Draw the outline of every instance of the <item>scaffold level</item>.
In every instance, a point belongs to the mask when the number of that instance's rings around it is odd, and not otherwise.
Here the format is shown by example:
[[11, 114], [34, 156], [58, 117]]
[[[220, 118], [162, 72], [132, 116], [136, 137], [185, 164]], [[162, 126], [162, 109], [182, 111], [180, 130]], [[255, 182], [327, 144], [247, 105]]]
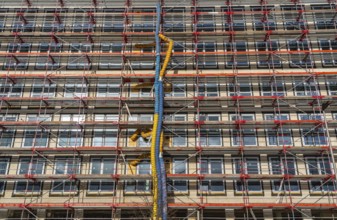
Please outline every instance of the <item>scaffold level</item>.
[[336, 164], [337, 142], [337, 15], [336, 0], [129, 0], [2, 0], [0, 6], [0, 219], [43, 219], [47, 220], [68, 219], [122, 219], [202, 220], [323, 219], [337, 219], [337, 171]]

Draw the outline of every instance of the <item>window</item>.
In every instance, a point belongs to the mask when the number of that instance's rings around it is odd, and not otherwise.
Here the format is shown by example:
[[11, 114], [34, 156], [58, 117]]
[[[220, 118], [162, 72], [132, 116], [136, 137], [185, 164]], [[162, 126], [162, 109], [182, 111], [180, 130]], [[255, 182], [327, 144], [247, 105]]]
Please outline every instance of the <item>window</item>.
[[321, 50], [323, 50], [321, 55], [322, 59], [322, 63], [323, 67], [326, 67], [337, 66], [337, 53], [335, 52], [333, 52], [337, 50], [337, 40], [319, 40], [319, 46]]
[[44, 84], [34, 83], [33, 85], [32, 83], [31, 97], [49, 97], [47, 98], [53, 97], [55, 96], [56, 88], [56, 84], [47, 84], [49, 83]]
[[336, 29], [337, 26], [336, 25], [335, 12], [336, 14], [335, 7], [337, 7], [333, 4], [326, 4], [322, 5], [312, 5], [311, 8], [313, 10], [313, 14], [315, 23], [315, 28], [318, 29]]
[[[91, 161], [91, 174], [98, 174], [96, 175], [103, 174], [115, 174], [115, 160], [111, 158], [92, 158]], [[95, 181], [97, 180], [90, 180], [89, 182], [88, 191], [91, 192], [113, 192], [115, 188], [115, 181], [103, 180]]]
[[305, 10], [304, 5], [301, 5], [297, 4], [295, 5], [281, 5], [281, 9], [283, 12], [283, 18], [284, 26], [286, 30], [304, 30], [308, 28], [307, 22], [306, 21], [303, 15], [305, 13], [299, 13], [299, 11], [303, 11]]
[[185, 50], [185, 42], [175, 42], [173, 48], [173, 53], [171, 57], [171, 59], [168, 65], [168, 69], [170, 70], [175, 69], [185, 69], [186, 65], [186, 57], [182, 54]]
[[[9, 166], [9, 160], [10, 162], [9, 158], [0, 158], [0, 175], [6, 175], [8, 174]], [[5, 187], [6, 182], [2, 181], [0, 181], [0, 194], [4, 193]]]
[[253, 13], [253, 26], [254, 30], [262, 31], [263, 30], [267, 31], [268, 30], [276, 30], [276, 21], [274, 20], [274, 16], [269, 13], [274, 10], [274, 7], [272, 6], [251, 6], [251, 9]]
[[53, 52], [53, 53], [57, 52], [61, 52], [62, 48], [63, 45], [60, 43], [40, 43], [40, 44], [39, 48], [40, 52]]
[[23, 147], [47, 147], [48, 143], [49, 132], [42, 130], [27, 130], [24, 132], [24, 136]]
[[55, 56], [50, 55], [46, 56], [41, 56], [37, 57], [37, 60], [35, 65], [35, 69], [38, 70], [55, 70], [59, 68], [60, 68], [60, 64], [61, 58], [60, 56]]
[[184, 16], [185, 10], [184, 8], [180, 8], [177, 7], [173, 8], [164, 8], [164, 25], [163, 23], [164, 32], [183, 32], [185, 29], [185, 21]]
[[337, 82], [333, 80], [328, 80], [330, 81], [326, 82], [328, 93], [330, 95], [337, 95]]
[[14, 130], [2, 129], [0, 131], [0, 147], [4, 147], [8, 148], [12, 147], [15, 136], [15, 132]]
[[[172, 173], [175, 174], [187, 174], [187, 159], [183, 158], [173, 158], [172, 169]], [[188, 181], [186, 180], [171, 180], [173, 181], [169, 181], [168, 186], [169, 188], [167, 189], [171, 192], [176, 192], [187, 191], [188, 189]]]
[[[328, 157], [307, 157], [306, 160], [306, 165], [307, 173], [310, 175], [330, 175], [334, 174], [333, 167], [332, 163]], [[314, 192], [321, 191], [336, 191], [336, 188], [333, 181], [330, 179], [327, 180], [313, 180], [309, 181], [309, 183], [310, 191]]]
[[61, 116], [60, 120], [63, 121], [67, 121], [80, 122], [85, 121], [85, 115], [79, 114], [61, 114]]
[[92, 44], [88, 43], [71, 43], [70, 46], [70, 52], [76, 53], [80, 52], [87, 53], [92, 51]]
[[[21, 158], [19, 162], [19, 166], [18, 169], [17, 174], [22, 175], [24, 174], [33, 175], [43, 174], [44, 172], [45, 160], [40, 158]], [[42, 187], [42, 182], [40, 181], [30, 181], [26, 180], [28, 181], [20, 181], [16, 182], [14, 192], [17, 193], [22, 193], [33, 192], [37, 193], [41, 191]]]
[[23, 56], [7, 56], [4, 63], [3, 68], [5, 70], [26, 70], [28, 67], [29, 61], [29, 57]]
[[[248, 56], [247, 54], [243, 54], [241, 53], [247, 51], [247, 43], [242, 41], [237, 41], [239, 42], [234, 42], [232, 43], [228, 42], [224, 43], [224, 48], [225, 52], [229, 52], [227, 53], [229, 54], [225, 53], [225, 64], [226, 68], [231, 68], [229, 69], [236, 68], [249, 68], [249, 61]], [[241, 52], [240, 54], [236, 54], [236, 52]]]
[[131, 16], [132, 18], [130, 19], [134, 21], [132, 25], [134, 33], [135, 32], [154, 32], [155, 30], [155, 9], [150, 8], [146, 8], [140, 9], [142, 8], [136, 8], [138, 9], [133, 9], [133, 12], [152, 13], [154, 14], [145, 15], [140, 17], [138, 16], [134, 16], [136, 17]]
[[[297, 175], [297, 171], [296, 162], [295, 158], [290, 157], [286, 158], [282, 157], [271, 157], [269, 159], [270, 173], [273, 175]], [[272, 189], [277, 192], [280, 191], [298, 191], [300, 190], [299, 181], [289, 180], [290, 179], [286, 179], [282, 180], [272, 180]]]
[[[270, 129], [266, 129], [267, 137], [267, 142], [268, 146], [289, 146], [293, 145], [292, 141], [292, 137], [291, 130], [289, 129], [284, 128], [281, 126], [275, 126], [275, 128]], [[276, 121], [289, 120], [289, 115], [287, 114], [276, 114], [278, 115], [270, 114], [264, 114], [265, 120], [272, 120]]]
[[252, 96], [252, 87], [250, 83], [242, 82], [243, 83], [239, 82], [235, 84], [233, 83], [228, 83], [228, 86], [229, 96]]
[[[254, 128], [251, 129], [245, 128], [240, 129], [240, 125], [238, 129], [233, 129], [232, 132], [232, 145], [235, 146], [255, 146], [257, 145], [257, 141], [256, 132]], [[242, 121], [251, 121], [255, 120], [255, 116], [252, 114], [243, 114], [239, 115], [230, 115], [231, 122], [232, 121], [236, 121], [239, 125], [241, 122]]]
[[[222, 146], [222, 140], [221, 129], [206, 129], [202, 127], [201, 126], [200, 133], [200, 146], [206, 147], [209, 146]], [[199, 119], [195, 119], [197, 120], [202, 121], [212, 121], [219, 122], [221, 121], [220, 114], [200, 114]]]
[[281, 82], [262, 82], [260, 86], [261, 86], [261, 95], [266, 96], [286, 96], [286, 94], [285, 83]]
[[[171, 133], [172, 133], [172, 146], [175, 147], [183, 147], [187, 146], [187, 137], [188, 137], [187, 133], [187, 129], [174, 129], [167, 131]], [[166, 120], [178, 121], [180, 122], [182, 121], [186, 121], [186, 115], [176, 114], [172, 115]]]
[[[133, 144], [137, 147], [149, 147], [151, 146], [151, 142], [149, 139], [145, 138], [143, 138], [140, 134], [138, 137], [136, 141], [134, 143], [129, 137], [137, 131], [134, 129], [128, 129], [129, 134], [128, 137], [130, 139], [129, 143], [130, 145]], [[144, 122], [153, 121], [153, 115], [147, 114], [142, 114], [136, 115], [138, 114], [133, 114], [131, 117], [130, 115], [128, 120], [131, 122]]]
[[76, 32], [92, 32], [94, 27], [95, 27], [95, 18], [91, 9], [86, 9], [80, 8], [82, 9], [75, 9], [75, 14], [73, 22], [73, 31]]
[[[217, 68], [217, 56], [213, 54], [212, 53], [216, 52], [216, 43], [214, 42], [201, 42], [196, 45], [197, 53], [199, 53], [197, 57], [196, 63], [198, 68], [201, 69], [212, 69]], [[211, 53], [211, 54], [207, 54], [207, 53]], [[201, 54], [204, 53], [206, 54]]]
[[8, 46], [8, 50], [6, 50], [10, 53], [23, 52], [27, 53], [31, 51], [32, 45], [31, 43], [9, 43]]
[[119, 115], [117, 114], [95, 114], [95, 121], [118, 121], [119, 119]]
[[87, 55], [83, 56], [69, 56], [68, 62], [67, 65], [67, 69], [70, 70], [90, 70], [92, 65], [91, 64], [91, 58]]
[[104, 9], [104, 17], [102, 31], [105, 32], [123, 32], [124, 28], [124, 18], [123, 14], [125, 11], [125, 9], [121, 8], [108, 8]]
[[198, 90], [199, 93], [196, 95], [201, 96], [219, 96], [219, 86], [217, 82], [216, 81], [212, 82], [211, 80], [201, 80], [198, 85], [199, 85]]
[[5, 26], [8, 9], [1, 9], [0, 12], [0, 31], [3, 32], [6, 26]]
[[[80, 158], [55, 158], [54, 174], [66, 174], [71, 175], [80, 173]], [[53, 182], [51, 191], [54, 192], [58, 193], [62, 193], [77, 192], [79, 183], [79, 181], [75, 180], [64, 180], [62, 181], [55, 181]]]
[[[126, 181], [125, 191], [128, 192], [150, 192], [151, 190], [151, 182], [148, 180], [136, 180], [132, 181]], [[136, 170], [136, 174], [143, 175], [150, 175], [151, 173], [151, 165], [149, 160], [143, 160], [137, 164]]]
[[13, 19], [12, 30], [14, 32], [30, 32], [34, 31], [36, 15], [38, 11], [38, 9], [34, 9], [31, 8], [27, 9], [17, 9], [16, 12], [17, 13], [15, 19]]
[[[200, 160], [199, 171], [200, 169], [200, 174], [223, 174], [224, 172], [223, 160], [219, 158], [206, 158]], [[205, 180], [199, 180], [201, 181], [199, 186], [201, 191], [212, 192], [223, 192], [225, 189], [224, 181], [222, 180], [209, 180], [203, 181]]]
[[[234, 158], [233, 161], [234, 165], [233, 166], [235, 175], [236, 174], [260, 174], [260, 165], [259, 158], [249, 157], [244, 157], [243, 160], [240, 158]], [[235, 190], [238, 192], [248, 191], [251, 192], [261, 192], [262, 190], [262, 182], [258, 180], [246, 180], [244, 181], [239, 180], [235, 181]]]
[[[123, 64], [122, 56], [101, 56], [99, 60], [98, 68], [102, 70], [121, 70], [122, 68], [122, 62]], [[119, 53], [121, 51], [120, 49]]]
[[196, 12], [198, 13], [197, 18], [198, 23], [197, 21], [196, 27], [194, 27], [194, 31], [200, 31], [211, 32], [215, 31], [216, 27], [216, 23], [214, 19], [214, 15], [211, 13], [209, 12], [213, 12], [216, 10], [213, 8], [196, 7]]
[[[272, 53], [268, 54], [267, 52], [266, 54], [258, 53], [257, 58], [258, 56], [258, 67], [264, 68], [268, 68], [272, 67], [275, 68], [282, 67], [282, 60], [279, 55]], [[279, 43], [276, 41], [259, 41], [257, 42], [256, 43], [256, 47], [257, 51], [265, 51], [269, 52], [274, 51], [278, 51], [279, 49]]]
[[[313, 125], [312, 128], [309, 128], [301, 129], [303, 144], [306, 146], [318, 146], [327, 145], [327, 139], [325, 130], [323, 127], [315, 125]], [[299, 114], [299, 119], [302, 120], [316, 120], [320, 121], [325, 119], [323, 117], [322, 115], [306, 114]]]
[[[101, 51], [104, 53], [109, 53], [111, 52], [116, 53], [121, 52], [123, 48], [123, 44], [121, 43], [101, 43]], [[110, 58], [112, 58], [111, 56]]]
[[[309, 50], [310, 50], [310, 46], [308, 41], [304, 40], [303, 41], [295, 40], [291, 40], [289, 41], [288, 42], [288, 50], [293, 52], [289, 55], [290, 57], [290, 67], [312, 67], [314, 64], [313, 60], [311, 60], [311, 56]], [[300, 51], [297, 53], [293, 51], [295, 51]], [[308, 51], [306, 52], [299, 52], [301, 51]]]
[[304, 80], [302, 81], [295, 81], [294, 84], [295, 95], [298, 96], [316, 96], [320, 95], [319, 89], [319, 85], [315, 82], [311, 80]]
[[120, 84], [116, 83], [100, 83], [98, 84], [97, 85], [97, 97], [119, 97], [120, 95]]
[[245, 10], [244, 7], [238, 6], [230, 7], [222, 7], [222, 12], [224, 12], [223, 22], [225, 31], [242, 31], [246, 30]]
[[42, 26], [42, 31], [45, 32], [58, 32], [63, 31], [65, 26], [64, 24], [65, 18], [65, 14], [66, 10], [64, 9], [58, 9], [54, 8], [56, 9], [45, 9], [46, 14], [44, 18], [44, 22]]
[[0, 97], [21, 97], [23, 92], [23, 84], [0, 84]]
[[[83, 131], [80, 130], [82, 129], [67, 129], [69, 130], [64, 129], [59, 131], [58, 142], [58, 146], [61, 147], [74, 147], [81, 146], [83, 142]], [[79, 123], [85, 120], [85, 116], [84, 115], [74, 114], [64, 114], [62, 115], [61, 116], [61, 121], [71, 121]]]
[[82, 133], [81, 129], [73, 129], [71, 130], [62, 130], [59, 132], [58, 145], [60, 147], [77, 147], [82, 145], [83, 139], [83, 131]]
[[185, 97], [186, 95], [186, 84], [182, 83], [174, 83], [172, 84], [171, 85], [171, 89], [170, 93], [166, 93], [166, 96], [181, 97]]
[[141, 84], [132, 84], [130, 90], [130, 97], [152, 97], [153, 95], [153, 84], [143, 83], [139, 83]]
[[64, 87], [64, 97], [87, 97], [88, 95], [88, 87], [87, 85], [83, 83], [84, 84], [65, 84]]
[[93, 134], [93, 142], [92, 146], [96, 147], [111, 146], [116, 146], [117, 144], [117, 129], [94, 129]]
[[[7, 129], [1, 129], [0, 132], [0, 147], [8, 147], [6, 148], [12, 147], [15, 137], [15, 130]], [[17, 121], [17, 115], [11, 115], [8, 114], [4, 115], [0, 115], [0, 121]]]

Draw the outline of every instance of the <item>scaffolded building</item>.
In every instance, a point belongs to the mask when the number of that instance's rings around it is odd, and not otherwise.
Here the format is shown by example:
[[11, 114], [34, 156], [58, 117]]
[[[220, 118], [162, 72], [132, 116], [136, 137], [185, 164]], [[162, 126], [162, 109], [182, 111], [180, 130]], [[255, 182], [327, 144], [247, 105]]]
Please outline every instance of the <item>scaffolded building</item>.
[[[167, 219], [337, 219], [336, 151], [337, 101], [337, 77], [336, 2], [332, 0], [160, 0], [10, 0], [3, 0], [0, 9], [0, 97], [0, 219], [148, 219], [155, 217]], [[156, 71], [163, 66], [165, 56], [171, 51], [172, 55], [162, 80], [163, 95], [162, 135], [164, 172], [151, 168], [150, 146], [154, 141], [154, 118], [157, 84]], [[156, 175], [166, 178], [166, 183], [161, 186], [160, 200], [154, 197], [153, 185], [158, 186]], [[158, 32], [175, 41], [172, 49], [163, 41], [159, 43]], [[163, 201], [158, 208], [158, 215], [154, 215], [154, 201]]]

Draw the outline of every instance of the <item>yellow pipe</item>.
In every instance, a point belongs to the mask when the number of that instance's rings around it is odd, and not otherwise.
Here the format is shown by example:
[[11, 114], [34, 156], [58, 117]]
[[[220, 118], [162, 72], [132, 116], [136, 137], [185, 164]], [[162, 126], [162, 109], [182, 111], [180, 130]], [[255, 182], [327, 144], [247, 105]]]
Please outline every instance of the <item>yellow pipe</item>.
[[166, 52], [165, 60], [164, 60], [162, 68], [160, 72], [160, 77], [162, 78], [164, 75], [168, 64], [171, 57], [173, 47], [174, 43], [174, 41], [167, 37], [161, 34], [159, 34], [159, 37], [164, 41], [169, 44], [168, 48]]
[[145, 130], [141, 132], [141, 136], [144, 138], [147, 138], [151, 136], [152, 134], [152, 130], [150, 129], [145, 129]]
[[158, 192], [157, 187], [158, 189], [158, 184], [156, 168], [156, 157], [155, 153], [156, 145], [156, 137], [158, 122], [159, 116], [158, 114], [154, 114], [154, 118], [153, 125], [152, 133], [151, 152], [151, 168], [152, 172], [153, 188], [153, 208], [152, 206], [153, 219], [157, 219], [158, 209], [157, 203], [158, 199]]
[[137, 129], [130, 137], [130, 138], [133, 142], [137, 141], [138, 137], [139, 133], [140, 135], [141, 130], [139, 129]]
[[141, 83], [137, 84], [131, 86], [132, 89], [138, 89], [147, 88], [151, 88], [153, 85], [153, 83], [149, 82], [145, 83]]
[[137, 157], [138, 158], [128, 163], [132, 166], [137, 166], [139, 162], [141, 162], [143, 159], [148, 158], [150, 157], [150, 153], [145, 153], [141, 154], [141, 155]]

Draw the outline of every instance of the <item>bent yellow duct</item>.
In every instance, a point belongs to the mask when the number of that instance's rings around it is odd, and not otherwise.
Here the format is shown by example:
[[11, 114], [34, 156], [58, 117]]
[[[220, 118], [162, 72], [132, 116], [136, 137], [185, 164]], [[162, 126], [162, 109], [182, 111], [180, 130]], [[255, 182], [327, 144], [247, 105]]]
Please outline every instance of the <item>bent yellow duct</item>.
[[132, 166], [136, 166], [143, 160], [150, 157], [150, 153], [145, 153], [141, 154], [141, 155], [137, 157], [138, 158], [128, 163]]
[[160, 39], [161, 39], [167, 43], [169, 44], [167, 49], [165, 58], [162, 68], [160, 72], [160, 78], [164, 77], [165, 72], [167, 68], [168, 64], [172, 54], [173, 44], [174, 46], [174, 41], [167, 37], [161, 34], [159, 34]]
[[141, 132], [141, 136], [144, 138], [147, 138], [151, 136], [152, 134], [152, 130], [150, 129], [146, 129]]
[[133, 142], [137, 141], [138, 137], [141, 132], [140, 128], [139, 130], [138, 128], [130, 137], [130, 138]]

